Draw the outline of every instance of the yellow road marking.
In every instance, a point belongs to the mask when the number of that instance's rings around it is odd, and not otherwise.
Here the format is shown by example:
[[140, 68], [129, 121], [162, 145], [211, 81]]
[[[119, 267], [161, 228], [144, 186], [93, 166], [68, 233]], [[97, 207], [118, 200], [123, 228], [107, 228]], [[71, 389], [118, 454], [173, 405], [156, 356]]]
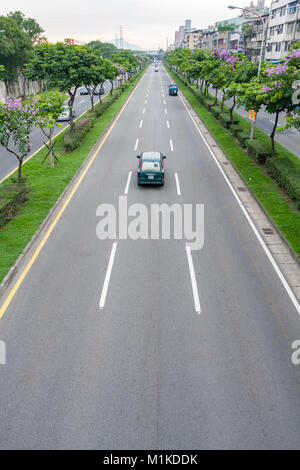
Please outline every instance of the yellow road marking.
[[52, 232], [65, 211], [70, 202], [77, 190], [92, 164], [108, 138], [127, 106], [130, 101], [134, 95], [144, 76], [143, 75], [129, 97], [127, 99], [108, 131], [91, 158], [79, 179], [68, 197], [66, 201], [53, 222], [47, 232], [45, 236], [35, 251], [25, 268], [21, 275], [18, 279], [5, 301], [0, 310], [0, 319], [2, 318], [7, 309], [26, 276], [31, 268]]

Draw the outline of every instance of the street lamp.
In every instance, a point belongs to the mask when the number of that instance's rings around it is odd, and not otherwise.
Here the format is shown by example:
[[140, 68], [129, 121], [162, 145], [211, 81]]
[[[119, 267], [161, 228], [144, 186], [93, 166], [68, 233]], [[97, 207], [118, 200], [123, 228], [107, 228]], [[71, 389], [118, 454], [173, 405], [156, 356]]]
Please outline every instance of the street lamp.
[[[254, 10], [247, 8], [239, 7], [230, 5], [228, 8], [233, 10], [234, 9], [238, 9], [244, 12], [249, 12], [259, 17], [263, 25], [263, 34], [261, 46], [259, 63], [258, 72], [258, 76], [260, 75], [262, 66], [263, 56], [264, 45], [266, 33], [266, 29], [267, 23], [266, 19], [258, 12]], [[256, 116], [252, 123], [251, 130], [250, 139], [253, 139], [254, 135], [254, 131], [256, 120]]]

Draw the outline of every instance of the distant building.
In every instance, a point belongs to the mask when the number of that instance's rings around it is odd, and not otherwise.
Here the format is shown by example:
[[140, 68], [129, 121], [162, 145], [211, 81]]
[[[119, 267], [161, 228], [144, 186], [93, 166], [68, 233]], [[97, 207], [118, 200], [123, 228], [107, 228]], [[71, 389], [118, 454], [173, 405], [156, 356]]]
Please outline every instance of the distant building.
[[175, 39], [174, 44], [175, 42], [175, 47], [178, 47], [180, 44], [181, 40], [180, 31], [175, 31]]
[[[263, 39], [263, 34], [264, 26], [260, 18], [250, 18], [247, 22], [243, 24], [244, 42], [245, 48], [244, 52], [249, 59], [254, 62], [258, 60], [260, 56], [262, 44], [263, 40], [266, 45], [266, 40], [267, 36], [269, 19], [269, 9], [265, 9], [267, 10], [261, 12], [262, 18], [266, 23], [265, 33], [265, 37]], [[265, 54], [265, 47], [263, 53], [263, 59]]]
[[277, 0], [272, 2], [270, 10], [270, 18], [267, 39], [267, 43], [265, 55], [265, 59], [271, 61], [279, 61], [284, 58], [287, 54], [291, 45], [300, 39], [300, 16], [299, 18], [300, 1]]
[[184, 41], [184, 45], [183, 47], [193, 50], [201, 48], [202, 40], [202, 35], [203, 31], [201, 30], [195, 30], [197, 29], [194, 30], [189, 32], [185, 34]]
[[[241, 41], [242, 29], [243, 24], [247, 21], [245, 17], [237, 17], [225, 21], [217, 22], [215, 25], [215, 33], [214, 37], [213, 46], [219, 49], [226, 49], [235, 52], [239, 51], [240, 41]], [[226, 29], [226, 26], [233, 28], [231, 31], [223, 31], [219, 29], [223, 28]]]

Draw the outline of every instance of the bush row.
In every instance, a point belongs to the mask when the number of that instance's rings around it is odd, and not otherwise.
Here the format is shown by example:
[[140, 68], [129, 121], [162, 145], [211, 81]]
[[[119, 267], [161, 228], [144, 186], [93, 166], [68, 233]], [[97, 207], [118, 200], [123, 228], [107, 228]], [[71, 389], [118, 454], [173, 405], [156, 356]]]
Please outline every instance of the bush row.
[[239, 121], [231, 122], [230, 117], [227, 113], [222, 113], [220, 105], [215, 105], [212, 99], [194, 88], [184, 79], [186, 85], [204, 107], [209, 110], [214, 117], [219, 120], [226, 129], [229, 129], [230, 133], [238, 140], [240, 144], [255, 161], [260, 164], [266, 164], [266, 168], [268, 172], [272, 177], [282, 188], [291, 199], [295, 201], [298, 209], [300, 209], [300, 173], [299, 168], [293, 162], [287, 158], [281, 158], [278, 156], [272, 157], [271, 143], [265, 143], [258, 139], [254, 139], [250, 140], [248, 131], [243, 130], [239, 125]]
[[298, 209], [300, 209], [300, 171], [295, 166], [292, 161], [285, 158], [275, 157], [277, 158], [272, 157], [267, 159], [266, 163], [266, 167], [269, 174], [275, 179], [288, 195], [291, 199], [295, 201]]
[[0, 188], [0, 229], [14, 217], [18, 212], [21, 207], [27, 200], [30, 192], [30, 188], [25, 179], [23, 178], [22, 182], [19, 186], [18, 181], [12, 178], [11, 183]]

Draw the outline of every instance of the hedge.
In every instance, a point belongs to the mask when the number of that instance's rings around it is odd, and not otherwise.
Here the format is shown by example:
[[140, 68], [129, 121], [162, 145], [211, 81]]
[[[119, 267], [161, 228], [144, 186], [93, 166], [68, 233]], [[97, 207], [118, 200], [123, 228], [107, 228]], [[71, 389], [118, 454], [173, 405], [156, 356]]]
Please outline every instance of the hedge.
[[300, 209], [300, 172], [298, 168], [294, 165], [292, 161], [284, 158], [276, 157], [271, 157], [266, 159], [266, 167], [268, 172], [277, 182], [281, 186], [291, 199], [295, 201], [298, 209]]
[[7, 184], [0, 188], [0, 229], [16, 215], [21, 207], [28, 199], [30, 188], [26, 181], [23, 177], [22, 183], [18, 184], [16, 179], [11, 178], [11, 184]]
[[227, 115], [229, 114], [223, 112], [219, 114], [219, 119], [223, 126], [227, 129], [229, 129], [232, 123], [231, 120], [230, 115]]
[[240, 134], [242, 131], [242, 129], [238, 126], [240, 125], [235, 125], [235, 124], [230, 127], [230, 132], [231, 132], [233, 136], [237, 137], [239, 132]]
[[242, 131], [237, 133], [237, 138], [240, 143], [243, 146], [241, 147], [246, 147], [246, 143], [248, 139], [249, 141], [250, 136], [248, 131], [246, 131], [242, 130]]
[[272, 152], [271, 145], [267, 145], [255, 139], [251, 140], [250, 139], [246, 140], [246, 147], [249, 155], [255, 159], [258, 163], [262, 163], [263, 164], [265, 163], [267, 158], [272, 156]]

